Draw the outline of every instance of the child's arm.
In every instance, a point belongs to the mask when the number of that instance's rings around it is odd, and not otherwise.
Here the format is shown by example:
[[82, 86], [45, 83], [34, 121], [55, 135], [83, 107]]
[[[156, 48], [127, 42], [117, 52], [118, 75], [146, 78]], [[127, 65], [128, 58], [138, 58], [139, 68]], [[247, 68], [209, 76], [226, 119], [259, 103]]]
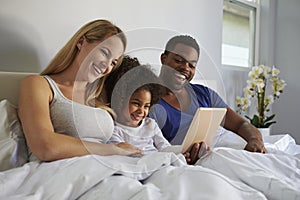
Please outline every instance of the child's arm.
[[157, 123], [153, 120], [154, 124], [155, 122], [154, 133], [154, 144], [158, 151], [162, 151], [164, 149], [171, 146], [171, 145], [163, 135], [160, 128], [158, 127]]
[[116, 144], [120, 143], [125, 142], [122, 131], [121, 130], [118, 126], [115, 126], [113, 132], [112, 136], [111, 137], [107, 142], [107, 143], [112, 144]]

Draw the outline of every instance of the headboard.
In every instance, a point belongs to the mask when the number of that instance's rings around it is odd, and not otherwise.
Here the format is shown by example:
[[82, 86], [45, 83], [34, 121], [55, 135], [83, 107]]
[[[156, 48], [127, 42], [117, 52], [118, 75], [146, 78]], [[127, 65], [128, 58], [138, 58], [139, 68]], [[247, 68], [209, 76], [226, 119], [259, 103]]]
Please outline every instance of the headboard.
[[15, 105], [19, 104], [18, 103], [18, 93], [20, 81], [25, 77], [35, 73], [17, 72], [6, 72], [0, 71], [0, 101], [4, 99], [6, 99]]

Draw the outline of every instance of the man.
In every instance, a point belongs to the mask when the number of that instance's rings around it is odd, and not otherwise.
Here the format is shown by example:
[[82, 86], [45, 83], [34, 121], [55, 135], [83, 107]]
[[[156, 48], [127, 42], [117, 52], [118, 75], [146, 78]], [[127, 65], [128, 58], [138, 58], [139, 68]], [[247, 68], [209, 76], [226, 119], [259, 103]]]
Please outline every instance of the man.
[[[189, 83], [194, 76], [200, 52], [199, 46], [195, 39], [186, 35], [179, 35], [170, 39], [167, 44], [164, 52], [161, 56], [161, 60], [162, 66], [159, 77], [162, 85], [165, 86], [162, 98], [158, 104], [154, 106], [149, 115], [157, 121], [165, 137], [169, 140], [171, 144], [181, 144], [194, 115], [198, 107], [227, 107], [227, 112], [225, 117], [224, 128], [237, 134], [247, 141], [247, 145], [245, 146], [245, 150], [265, 153], [265, 150], [261, 135], [258, 129], [244, 119], [231, 109], [221, 98], [218, 94], [209, 88], [201, 85], [196, 85]], [[195, 144], [189, 153], [188, 151], [185, 155], [192, 164], [198, 157], [198, 152], [200, 148], [200, 144]]]

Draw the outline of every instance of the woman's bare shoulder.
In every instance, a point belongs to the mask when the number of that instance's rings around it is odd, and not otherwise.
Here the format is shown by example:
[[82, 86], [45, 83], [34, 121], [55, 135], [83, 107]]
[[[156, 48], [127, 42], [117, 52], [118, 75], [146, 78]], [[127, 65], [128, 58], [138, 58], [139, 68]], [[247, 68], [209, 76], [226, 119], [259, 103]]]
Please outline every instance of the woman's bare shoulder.
[[38, 75], [31, 75], [27, 76], [23, 79], [21, 80], [20, 89], [21, 91], [25, 91], [33, 93], [34, 91], [36, 92], [49, 93], [51, 90], [47, 80], [42, 76], [37, 74]]
[[39, 81], [37, 82], [42, 81], [45, 79], [42, 75], [36, 74], [31, 74], [33, 75], [29, 75], [22, 79], [22, 82], [26, 82], [24, 83], [29, 82], [34, 82]]
[[31, 86], [29, 85], [34, 86], [39, 86], [48, 85], [47, 82], [47, 81], [43, 76], [36, 74], [37, 75], [32, 75], [26, 76], [26, 77], [22, 79], [21, 84], [21, 86]]

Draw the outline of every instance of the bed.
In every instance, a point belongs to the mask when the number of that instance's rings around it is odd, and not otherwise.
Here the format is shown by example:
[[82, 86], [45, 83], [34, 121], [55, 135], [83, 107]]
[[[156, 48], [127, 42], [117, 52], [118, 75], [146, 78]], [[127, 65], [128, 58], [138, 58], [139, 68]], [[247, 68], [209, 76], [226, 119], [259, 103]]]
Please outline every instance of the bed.
[[18, 87], [21, 79], [30, 74], [15, 72], [0, 72], [0, 106], [1, 112], [0, 127], [0, 199], [94, 199], [180, 199], [211, 199], [215, 200], [222, 199], [300, 199], [300, 147], [291, 136], [285, 134], [281, 135], [265, 136], [264, 141], [269, 153], [267, 154], [252, 153], [243, 150], [245, 143], [242, 139], [230, 132], [220, 128], [212, 145], [213, 149], [192, 166], [186, 165], [182, 155], [165, 152], [155, 152], [142, 157], [110, 156], [103, 156], [89, 155], [50, 162], [28, 161], [28, 149], [17, 114]]

